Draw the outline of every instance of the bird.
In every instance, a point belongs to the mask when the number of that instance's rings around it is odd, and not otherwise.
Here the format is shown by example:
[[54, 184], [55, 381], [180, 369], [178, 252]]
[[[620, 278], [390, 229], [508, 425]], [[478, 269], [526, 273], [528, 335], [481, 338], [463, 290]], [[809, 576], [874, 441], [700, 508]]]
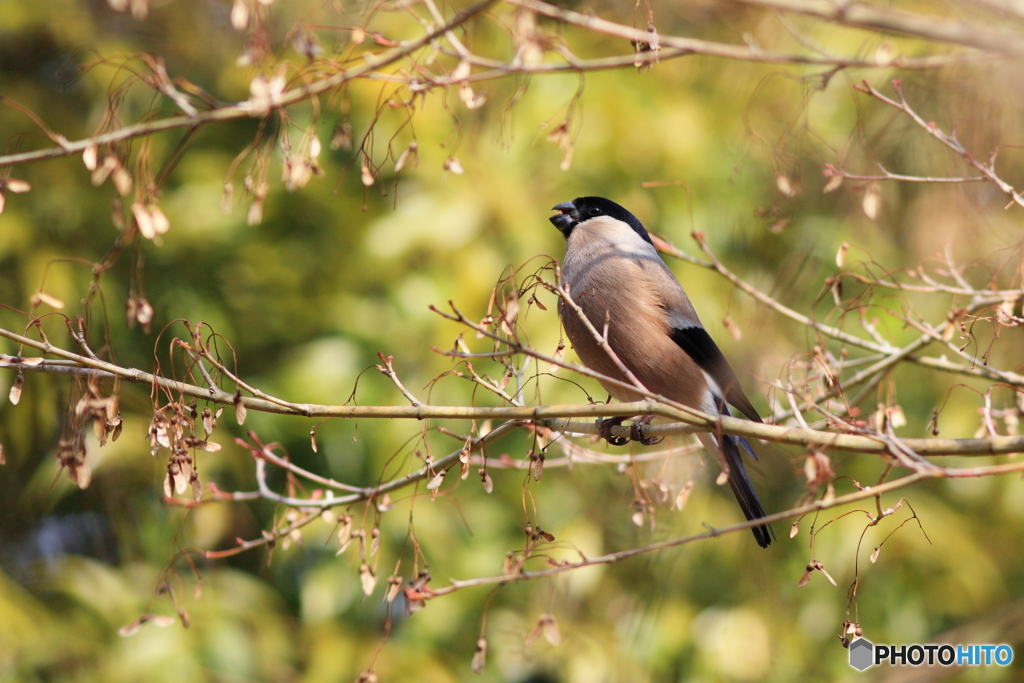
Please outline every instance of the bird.
[[[692, 303], [674, 274], [660, 257], [645, 226], [623, 206], [603, 197], [586, 196], [556, 205], [549, 220], [566, 237], [566, 248], [561, 271], [567, 293], [621, 362], [649, 392], [713, 415], [730, 415], [729, 403], [751, 421], [763, 422], [742, 389], [737, 376], [700, 321]], [[744, 467], [740, 448], [756, 460], [756, 455], [745, 437], [699, 432], [698, 438], [727, 474], [730, 486], [748, 522], [767, 516]], [[618, 382], [631, 383], [572, 306], [559, 299], [559, 315], [564, 331], [584, 366]], [[639, 401], [647, 397], [618, 383], [598, 379], [611, 396], [623, 402]], [[598, 420], [600, 434], [614, 445], [622, 445], [629, 440], [610, 435], [610, 426], [622, 423], [622, 417]], [[765, 549], [775, 537], [769, 524], [751, 527], [757, 543]], [[657, 441], [643, 438], [640, 427], [654, 418], [646, 415], [630, 430], [634, 439], [648, 445]]]

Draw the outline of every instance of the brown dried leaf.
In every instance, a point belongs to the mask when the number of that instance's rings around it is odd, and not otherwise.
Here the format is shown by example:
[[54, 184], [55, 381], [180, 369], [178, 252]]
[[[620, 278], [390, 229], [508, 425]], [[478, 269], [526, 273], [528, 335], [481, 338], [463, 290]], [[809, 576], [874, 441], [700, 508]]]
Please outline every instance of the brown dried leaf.
[[865, 193], [862, 203], [862, 208], [866, 216], [871, 220], [875, 220], [878, 216], [880, 205], [880, 185], [876, 182], [872, 182], [868, 187]]
[[813, 566], [809, 564], [798, 582], [798, 587], [805, 587], [809, 582], [814, 570]]
[[97, 168], [98, 148], [95, 144], [91, 144], [83, 151], [83, 162], [88, 171], [93, 171]]
[[464, 170], [458, 158], [453, 156], [444, 162], [444, 169], [451, 172], [456, 175], [463, 175]]
[[262, 199], [254, 199], [247, 212], [247, 225], [252, 226], [257, 225], [262, 222], [263, 214], [263, 203]]
[[840, 246], [837, 252], [836, 257], [836, 263], [837, 267], [843, 267], [845, 261], [846, 255], [850, 245], [848, 241], [844, 241]]
[[222, 449], [220, 444], [203, 440], [193, 437], [186, 437], [185, 442], [189, 447], [199, 449], [208, 452], [216, 452]]
[[248, 26], [250, 13], [248, 0], [235, 0], [232, 7], [230, 17], [231, 24], [234, 29], [238, 31], [244, 31]]
[[907, 422], [902, 406], [896, 405], [889, 409], [889, 421], [893, 428], [899, 428], [905, 426]]
[[33, 296], [31, 302], [33, 306], [43, 303], [55, 309], [63, 309], [65, 306], [64, 302], [49, 294], [42, 291], [38, 291]]
[[452, 72], [450, 77], [451, 81], [456, 82], [464, 81], [471, 73], [471, 65], [468, 60], [461, 60], [457, 66]]
[[239, 426], [244, 425], [247, 415], [247, 410], [242, 400], [241, 394], [237, 393], [234, 398], [235, 412], [236, 421]]
[[789, 537], [794, 538], [798, 534], [799, 530], [799, 521], [794, 521], [790, 529]]
[[841, 173], [837, 173], [832, 175], [823, 188], [823, 194], [828, 194], [833, 192], [839, 188], [843, 184], [844, 177]]
[[486, 493], [490, 494], [493, 490], [493, 482], [491, 478], [485, 469], [481, 468], [479, 472]]
[[822, 497], [821, 502], [826, 505], [829, 504], [834, 500], [835, 496], [834, 484], [830, 481], [826, 488], [825, 494]]
[[131, 192], [133, 185], [132, 176], [119, 162], [112, 172], [112, 178], [115, 189], [122, 196], [126, 196]]
[[154, 309], [148, 300], [143, 299], [139, 301], [137, 308], [137, 316], [136, 316], [138, 323], [146, 327], [153, 321]]
[[681, 489], [674, 500], [673, 507], [677, 510], [683, 510], [694, 487], [694, 480], [688, 480]]
[[561, 635], [557, 623], [553, 614], [549, 613], [545, 613], [542, 617], [541, 622], [545, 639], [553, 646], [558, 646], [561, 641]]
[[384, 601], [390, 604], [394, 601], [401, 589], [402, 585], [402, 578], [398, 576], [393, 576], [388, 579], [388, 589], [385, 595]]
[[103, 163], [97, 166], [91, 175], [91, 181], [94, 186], [98, 187], [106, 181], [112, 171], [120, 165], [116, 157], [112, 155], [108, 155], [103, 159]]
[[480, 108], [486, 103], [487, 99], [486, 93], [475, 93], [473, 89], [467, 81], [463, 81], [459, 87], [460, 98], [468, 109], [473, 110]]
[[805, 460], [804, 469], [805, 476], [809, 484], [817, 481], [817, 466], [813, 455], [809, 455]]
[[777, 187], [782, 194], [789, 198], [795, 197], [798, 193], [800, 187], [792, 182], [789, 177], [783, 174], [779, 174], [776, 178], [776, 183]]
[[481, 673], [485, 665], [488, 642], [485, 637], [480, 637], [477, 642], [475, 652], [472, 659], [471, 666], [474, 673], [479, 674]]
[[418, 144], [414, 139], [409, 145], [400, 155], [395, 164], [395, 174], [400, 173], [405, 166], [410, 156], [415, 156], [418, 160], [417, 148], [418, 150]]
[[180, 467], [174, 469], [172, 475], [174, 488], [174, 492], [178, 495], [182, 495], [188, 488], [191, 478], [191, 472], [189, 468]]
[[130, 637], [139, 631], [143, 625], [152, 619], [154, 615], [146, 614], [133, 621], [123, 626], [118, 630], [118, 634], [122, 637]]
[[5, 465], [7, 461], [6, 462], [6, 457], [3, 444], [4, 443], [0, 442], [0, 465]]
[[152, 220], [154, 232], [158, 235], [162, 235], [167, 233], [169, 229], [169, 222], [166, 216], [157, 204], [151, 202], [147, 207]]
[[435, 475], [427, 485], [427, 489], [431, 491], [438, 489], [441, 485], [446, 475], [446, 471], [442, 470]]
[[152, 240], [157, 235], [154, 227], [153, 218], [144, 205], [140, 202], [134, 202], [131, 207], [132, 213], [135, 218], [137, 227], [144, 238]]
[[559, 645], [561, 641], [560, 633], [554, 615], [549, 612], [545, 612], [539, 618], [536, 626], [527, 637], [526, 641], [526, 645], [530, 645], [541, 635], [553, 646]]
[[880, 550], [882, 546], [880, 545], [875, 547], [870, 557], [870, 563], [876, 563]]
[[73, 465], [69, 465], [68, 470], [69, 477], [80, 489], [84, 489], [88, 488], [91, 482], [91, 469], [84, 461]]
[[11, 387], [9, 394], [9, 400], [14, 405], [18, 405], [22, 395], [22, 390], [25, 380], [25, 376], [19, 373]]
[[373, 573], [368, 564], [364, 563], [360, 566], [360, 577], [362, 589], [365, 596], [369, 596], [373, 592], [376, 582], [376, 578]]

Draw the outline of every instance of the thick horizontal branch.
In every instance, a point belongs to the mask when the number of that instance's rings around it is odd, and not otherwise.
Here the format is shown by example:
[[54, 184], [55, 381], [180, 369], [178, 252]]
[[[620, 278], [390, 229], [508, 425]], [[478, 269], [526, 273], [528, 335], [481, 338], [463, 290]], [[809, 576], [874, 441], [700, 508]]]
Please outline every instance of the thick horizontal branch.
[[[653, 414], [666, 420], [686, 424], [678, 433], [697, 431], [716, 431], [769, 441], [818, 449], [833, 449], [881, 454], [891, 452], [886, 437], [832, 432], [759, 423], [728, 416], [713, 416], [684, 406], [676, 407], [653, 400], [613, 404], [513, 407], [463, 406], [380, 406], [293, 404], [242, 396], [241, 401], [250, 410], [308, 417], [426, 419], [505, 419], [537, 424], [556, 431], [591, 432], [591, 425], [567, 423], [566, 418], [595, 418]], [[76, 362], [85, 367], [101, 370], [125, 381], [159, 387], [179, 394], [226, 405], [235, 404], [236, 396], [217, 387], [202, 387], [161, 377], [136, 369], [122, 368], [114, 364], [84, 356], [1, 329], [0, 336]], [[919, 455], [959, 454], [992, 455], [1024, 451], [1024, 437], [993, 437], [986, 439], [904, 439], [900, 442]], [[0, 366], [21, 371], [46, 372], [46, 363], [33, 360], [28, 365], [22, 357], [5, 356], [0, 361]], [[663, 426], [652, 426], [647, 433], [657, 435]]]

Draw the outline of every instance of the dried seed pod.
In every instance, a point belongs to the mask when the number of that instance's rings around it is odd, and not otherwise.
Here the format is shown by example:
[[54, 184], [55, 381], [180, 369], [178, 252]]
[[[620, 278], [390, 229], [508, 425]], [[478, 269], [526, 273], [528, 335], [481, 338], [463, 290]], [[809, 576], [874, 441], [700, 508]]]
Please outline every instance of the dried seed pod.
[[249, 0], [235, 0], [232, 7], [230, 15], [231, 24], [234, 29], [238, 31], [243, 31], [248, 29], [250, 12], [249, 5]]
[[865, 193], [862, 203], [862, 208], [866, 216], [871, 220], [875, 220], [878, 216], [880, 205], [880, 187], [877, 182], [873, 182], [868, 187]]
[[373, 592], [376, 582], [376, 578], [368, 564], [362, 563], [359, 570], [362, 589], [365, 596], [369, 596]]
[[472, 659], [471, 666], [474, 673], [479, 674], [482, 672], [485, 664], [488, 642], [486, 638], [482, 636], [477, 640], [476, 649]]
[[16, 377], [15, 381], [12, 385], [9, 394], [9, 400], [14, 405], [18, 405], [22, 395], [22, 390], [25, 380], [24, 375], [19, 373]]
[[237, 392], [234, 398], [235, 414], [237, 424], [240, 426], [244, 425], [247, 415], [247, 410], [242, 400], [241, 392]]

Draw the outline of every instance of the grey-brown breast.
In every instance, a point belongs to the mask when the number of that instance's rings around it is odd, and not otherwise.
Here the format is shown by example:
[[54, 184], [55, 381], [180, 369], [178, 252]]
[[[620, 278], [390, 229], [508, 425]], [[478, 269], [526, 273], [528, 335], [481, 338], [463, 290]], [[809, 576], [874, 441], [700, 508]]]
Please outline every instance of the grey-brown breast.
[[[673, 327], [699, 325], [699, 321], [682, 288], [652, 246], [621, 222], [597, 217], [579, 225], [569, 236], [562, 273], [573, 298], [599, 333], [606, 332], [612, 350], [648, 390], [673, 400], [705, 410], [714, 409], [708, 402], [707, 384], [703, 372], [669, 335]], [[591, 369], [622, 381], [626, 379], [572, 309], [560, 304], [560, 312], [566, 333], [582, 362]], [[601, 382], [611, 395], [623, 401], [639, 400], [639, 394], [612, 383]]]

